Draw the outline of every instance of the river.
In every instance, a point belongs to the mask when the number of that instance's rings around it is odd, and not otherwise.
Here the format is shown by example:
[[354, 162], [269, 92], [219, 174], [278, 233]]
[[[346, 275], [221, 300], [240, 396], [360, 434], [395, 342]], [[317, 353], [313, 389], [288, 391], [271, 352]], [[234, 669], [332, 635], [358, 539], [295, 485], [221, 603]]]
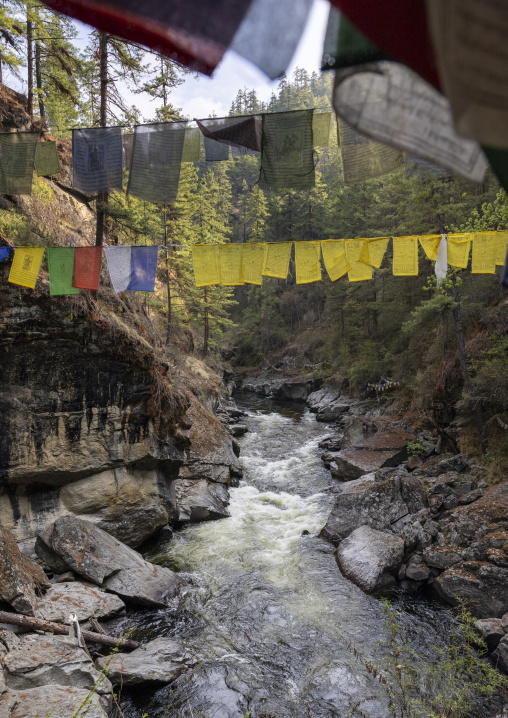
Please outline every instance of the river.
[[[183, 636], [202, 656], [199, 667], [170, 686], [126, 694], [123, 709], [127, 718], [238, 718], [251, 711], [251, 718], [346, 718], [353, 703], [373, 696], [360, 707], [368, 717], [383, 718], [389, 714], [379, 684], [370, 675], [365, 662], [380, 661], [387, 655], [386, 626], [380, 599], [367, 595], [340, 574], [331, 545], [318, 537], [333, 503], [334, 481], [321, 462], [318, 443], [331, 432], [301, 405], [294, 403], [277, 404], [250, 396], [237, 398], [239, 407], [247, 410], [248, 433], [240, 440], [244, 478], [239, 487], [231, 490], [230, 518], [191, 526], [176, 534], [170, 542], [154, 547], [146, 557], [181, 572], [190, 584], [178, 611], [141, 611], [130, 614], [133, 636], [144, 640], [161, 636]], [[433, 644], [443, 645], [450, 620], [450, 610], [422, 594], [398, 591], [391, 595], [401, 628], [419, 655], [433, 655]]]

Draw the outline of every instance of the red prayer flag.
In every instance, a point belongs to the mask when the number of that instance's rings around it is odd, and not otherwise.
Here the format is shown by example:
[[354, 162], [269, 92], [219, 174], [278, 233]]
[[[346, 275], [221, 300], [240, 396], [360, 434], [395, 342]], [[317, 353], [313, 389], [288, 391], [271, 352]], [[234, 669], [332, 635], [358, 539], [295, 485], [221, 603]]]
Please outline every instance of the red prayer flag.
[[99, 290], [99, 284], [102, 253], [102, 247], [97, 247], [76, 247], [75, 249], [73, 279], [73, 287], [86, 289]]

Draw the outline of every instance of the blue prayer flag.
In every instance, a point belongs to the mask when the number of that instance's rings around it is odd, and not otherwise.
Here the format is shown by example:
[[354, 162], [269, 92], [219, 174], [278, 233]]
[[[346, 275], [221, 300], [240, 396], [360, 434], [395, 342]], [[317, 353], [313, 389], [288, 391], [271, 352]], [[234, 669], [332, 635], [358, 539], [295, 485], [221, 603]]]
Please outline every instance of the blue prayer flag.
[[131, 250], [131, 275], [128, 289], [140, 291], [154, 292], [155, 286], [155, 280], [158, 256], [159, 246], [133, 246]]
[[10, 251], [10, 247], [0, 247], [0, 262], [5, 260], [8, 258]]

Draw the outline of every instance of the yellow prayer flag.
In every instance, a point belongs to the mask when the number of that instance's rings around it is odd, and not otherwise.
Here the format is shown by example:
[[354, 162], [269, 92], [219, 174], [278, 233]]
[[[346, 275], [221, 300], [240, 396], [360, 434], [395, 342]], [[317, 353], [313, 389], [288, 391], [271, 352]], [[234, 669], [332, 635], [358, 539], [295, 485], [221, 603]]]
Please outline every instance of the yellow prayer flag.
[[321, 280], [321, 274], [320, 255], [321, 253], [319, 241], [302, 241], [300, 242], [295, 242], [295, 254], [296, 284], [302, 284], [309, 283]]
[[33, 289], [34, 290], [45, 249], [44, 247], [16, 247], [14, 257], [8, 279], [9, 282]]
[[223, 244], [219, 245], [219, 266], [220, 284], [223, 286], [238, 286], [243, 284], [242, 277], [242, 264], [243, 244], [234, 243], [232, 244]]
[[196, 286], [200, 287], [220, 284], [220, 278], [218, 266], [218, 245], [197, 244], [192, 246], [192, 254], [195, 279]]
[[266, 276], [286, 279], [288, 273], [292, 242], [272, 242], [267, 244], [267, 251], [263, 271], [263, 275]]
[[448, 265], [459, 268], [467, 268], [469, 259], [470, 246], [473, 236], [471, 233], [460, 233], [448, 235]]
[[362, 240], [364, 243], [361, 248], [359, 256], [359, 261], [374, 267], [379, 268], [381, 265], [387, 248], [390, 237], [385, 237], [381, 238], [371, 238]]
[[393, 276], [418, 276], [418, 237], [414, 236], [401, 237], [393, 238]]
[[473, 243], [472, 262], [471, 269], [472, 273], [495, 273], [497, 243], [496, 236], [497, 232], [479, 232], [473, 234]]
[[496, 234], [496, 251], [495, 264], [499, 266], [504, 266], [507, 252], [508, 242], [508, 231], [497, 231]]
[[345, 275], [351, 268], [346, 258], [345, 251], [345, 240], [325, 240], [321, 242], [321, 247], [325, 266], [331, 281], [335, 281]]
[[243, 245], [242, 264], [242, 276], [243, 282], [258, 285], [262, 285], [262, 273], [267, 251], [267, 243], [247, 243]]
[[436, 261], [439, 247], [441, 240], [441, 234], [435, 235], [427, 235], [418, 237], [419, 241], [423, 248], [427, 257], [432, 261]]
[[350, 282], [363, 281], [372, 279], [373, 270], [372, 267], [359, 261], [359, 257], [364, 244], [364, 240], [360, 239], [358, 240], [345, 240], [346, 258], [350, 268], [348, 272], [348, 278]]

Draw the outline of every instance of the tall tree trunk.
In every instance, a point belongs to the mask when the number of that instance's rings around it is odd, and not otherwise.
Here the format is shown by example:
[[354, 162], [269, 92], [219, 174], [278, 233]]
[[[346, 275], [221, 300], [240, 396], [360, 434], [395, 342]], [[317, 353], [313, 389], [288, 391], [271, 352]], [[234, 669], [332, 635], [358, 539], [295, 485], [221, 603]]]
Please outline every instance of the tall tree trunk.
[[0, 60], [0, 84], [3, 84], [3, 67], [1, 57]]
[[203, 352], [203, 356], [207, 356], [209, 345], [209, 314], [208, 299], [207, 290], [205, 287], [204, 292], [204, 335]]
[[35, 59], [36, 81], [37, 92], [40, 116], [41, 118], [45, 119], [45, 108], [43, 99], [42, 88], [41, 56], [41, 52], [40, 41], [35, 40]]
[[27, 2], [27, 23], [26, 21], [27, 28], [27, 74], [28, 90], [27, 95], [28, 99], [27, 106], [27, 112], [33, 120], [33, 28], [31, 3]]
[[[108, 80], [107, 74], [108, 64], [108, 41], [109, 37], [107, 33], [101, 32], [99, 34], [100, 92], [100, 127], [106, 127], [107, 123], [107, 118]], [[102, 246], [104, 242], [105, 208], [108, 201], [108, 192], [99, 192], [97, 199], [96, 246]]]

